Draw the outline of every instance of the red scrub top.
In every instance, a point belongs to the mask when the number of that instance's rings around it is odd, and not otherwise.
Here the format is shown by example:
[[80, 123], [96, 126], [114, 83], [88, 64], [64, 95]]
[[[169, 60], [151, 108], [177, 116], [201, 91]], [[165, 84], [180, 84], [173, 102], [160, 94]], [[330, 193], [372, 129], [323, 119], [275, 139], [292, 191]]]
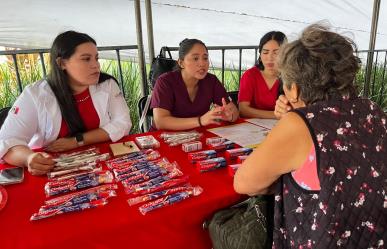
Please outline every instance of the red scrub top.
[[[89, 89], [87, 89], [80, 94], [74, 95], [74, 97], [76, 101], [76, 105], [80, 114], [82, 120], [87, 131], [99, 128], [100, 120], [92, 101], [91, 95], [90, 94]], [[60, 138], [68, 136], [69, 132], [68, 127], [63, 118], [62, 121], [61, 126], [58, 138]]]
[[264, 78], [263, 78], [262, 74], [258, 68], [255, 66], [246, 71], [243, 75], [240, 82], [240, 86], [238, 100], [240, 102], [250, 102], [250, 106], [257, 109], [270, 111], [274, 110], [276, 99], [277, 101], [279, 86], [279, 79], [275, 82], [271, 89], [269, 89]]

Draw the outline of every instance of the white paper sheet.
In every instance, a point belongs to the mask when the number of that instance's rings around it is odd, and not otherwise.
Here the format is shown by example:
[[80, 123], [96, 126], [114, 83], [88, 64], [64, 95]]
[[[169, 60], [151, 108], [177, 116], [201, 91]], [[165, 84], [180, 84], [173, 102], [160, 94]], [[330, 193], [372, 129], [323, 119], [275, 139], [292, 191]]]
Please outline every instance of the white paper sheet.
[[248, 147], [252, 148], [256, 146], [263, 141], [269, 131], [269, 129], [262, 127], [249, 123], [242, 123], [228, 126], [220, 127], [207, 130], [221, 137], [223, 137], [243, 147]]
[[247, 122], [263, 127], [268, 129], [271, 130], [275, 125], [278, 121], [277, 119], [266, 119], [253, 118], [249, 119], [246, 119]]

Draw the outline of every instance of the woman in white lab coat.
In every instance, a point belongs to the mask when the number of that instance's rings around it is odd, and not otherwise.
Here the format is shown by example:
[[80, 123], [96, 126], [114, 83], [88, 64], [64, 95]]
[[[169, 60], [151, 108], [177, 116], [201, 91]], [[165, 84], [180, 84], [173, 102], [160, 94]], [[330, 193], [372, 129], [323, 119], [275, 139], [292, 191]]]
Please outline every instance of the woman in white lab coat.
[[13, 165], [26, 166], [31, 173], [37, 175], [47, 173], [53, 166], [54, 162], [49, 154], [42, 152], [35, 152], [31, 149], [42, 148], [48, 152], [59, 152], [74, 149], [80, 146], [111, 140], [116, 141], [129, 133], [131, 126], [131, 122], [128, 107], [115, 79], [111, 76], [100, 72], [100, 66], [98, 60], [98, 53], [95, 40], [86, 34], [73, 31], [67, 31], [57, 36], [53, 43], [50, 53], [50, 71], [47, 80], [42, 80], [27, 86], [14, 104], [0, 131], [0, 158]]

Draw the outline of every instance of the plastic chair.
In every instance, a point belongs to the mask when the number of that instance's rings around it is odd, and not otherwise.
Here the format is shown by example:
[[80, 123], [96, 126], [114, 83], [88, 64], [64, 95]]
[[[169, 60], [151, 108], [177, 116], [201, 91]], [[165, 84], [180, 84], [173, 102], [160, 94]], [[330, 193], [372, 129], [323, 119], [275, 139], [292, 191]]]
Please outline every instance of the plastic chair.
[[0, 128], [1, 128], [4, 122], [8, 115], [9, 110], [10, 112], [11, 107], [3, 107], [5, 108], [1, 108], [0, 111]]
[[[141, 118], [142, 114], [144, 111], [146, 104], [148, 96], [143, 96], [145, 97], [141, 97], [138, 103], [138, 110], [139, 118]], [[152, 119], [153, 115], [153, 110], [150, 108], [148, 108], [146, 115], [146, 119], [148, 124], [151, 124]], [[140, 127], [141, 132], [146, 132], [146, 128], [143, 126], [145, 126], [144, 124]]]

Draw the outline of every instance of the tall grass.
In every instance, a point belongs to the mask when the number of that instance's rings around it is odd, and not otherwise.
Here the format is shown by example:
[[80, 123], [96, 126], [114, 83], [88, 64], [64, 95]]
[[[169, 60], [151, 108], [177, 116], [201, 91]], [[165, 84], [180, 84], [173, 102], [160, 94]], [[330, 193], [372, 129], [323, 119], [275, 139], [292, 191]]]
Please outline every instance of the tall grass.
[[139, 118], [137, 105], [140, 98], [140, 73], [138, 64], [131, 61], [121, 61], [122, 75], [122, 81], [119, 75], [119, 70], [118, 61], [114, 60], [100, 60], [101, 66], [101, 71], [105, 72], [113, 76], [119, 81], [120, 87], [124, 94], [125, 99], [128, 105], [132, 122], [132, 133], [138, 133], [139, 131], [138, 122]]
[[[387, 110], [387, 72], [386, 65], [382, 63], [374, 63], [372, 67], [371, 75], [370, 80], [369, 92], [368, 97], [377, 104], [385, 110]], [[364, 91], [365, 73], [366, 70], [363, 66], [357, 75], [356, 78], [357, 85], [360, 90], [360, 95], [363, 95]]]
[[6, 64], [0, 64], [0, 83], [1, 81], [0, 88], [0, 107], [2, 108], [7, 106], [11, 106], [14, 101], [15, 101], [17, 96], [18, 96], [18, 92], [16, 83], [17, 82], [12, 79], [13, 77], [12, 71], [10, 70]]
[[[122, 83], [119, 75], [118, 62], [115, 60], [100, 60], [101, 66], [101, 71], [111, 74], [118, 80], [121, 88], [125, 94], [124, 97], [129, 107], [133, 125], [131, 132], [136, 133], [139, 131], [138, 124], [137, 103], [140, 96], [140, 77], [138, 64], [131, 61], [121, 61], [122, 75]], [[0, 64], [0, 108], [12, 105], [20, 93], [19, 88], [17, 83], [16, 70], [11, 57], [10, 57], [6, 63]], [[32, 55], [18, 55], [17, 58], [18, 67], [21, 81], [22, 88], [31, 83], [35, 82], [44, 78], [41, 62], [37, 55]], [[44, 57], [45, 65], [48, 65], [48, 55]]]
[[[239, 90], [239, 69], [238, 69], [233, 65], [228, 66], [230, 67], [226, 67], [230, 69], [225, 69], [224, 74], [224, 83], [223, 81], [224, 86], [227, 91], [235, 91]], [[222, 78], [222, 70], [217, 68], [212, 68], [208, 71], [211, 73], [217, 76], [217, 77], [221, 82]], [[242, 71], [241, 74], [242, 75], [244, 71]]]
[[[16, 69], [14, 63], [9, 56], [6, 63], [0, 64], [0, 107], [11, 106], [17, 97], [20, 93], [16, 75]], [[41, 63], [37, 55], [33, 54], [26, 55], [17, 55], [17, 61], [21, 83], [22, 88], [31, 83], [40, 80], [43, 76], [43, 72]], [[45, 57], [45, 62], [47, 62], [48, 57]]]
[[[121, 61], [122, 75], [122, 81], [119, 75], [118, 63], [117, 60], [100, 60], [101, 66], [101, 71], [108, 73], [114, 76], [118, 81], [123, 90], [124, 96], [129, 108], [133, 126], [131, 133], [139, 133], [138, 121], [139, 119], [137, 106], [140, 96], [141, 89], [139, 65], [132, 61]], [[0, 108], [11, 106], [16, 99], [19, 93], [16, 77], [15, 69], [12, 61], [0, 65]], [[379, 104], [383, 109], [387, 109], [387, 85], [386, 81], [387, 75], [385, 65], [379, 64], [375, 64], [372, 71], [371, 79], [372, 83], [370, 87], [370, 99]], [[28, 84], [39, 80], [43, 78], [42, 68], [38, 57], [31, 55], [25, 56], [18, 56], [18, 65], [23, 88]], [[234, 91], [239, 89], [239, 73], [237, 68], [233, 65], [226, 65], [227, 70], [224, 73], [224, 85], [227, 91]], [[359, 72], [356, 78], [361, 94], [364, 86], [365, 69], [363, 67]], [[209, 71], [217, 76], [219, 80], [223, 79], [221, 69], [217, 68], [211, 67]], [[46, 64], [48, 60], [48, 55], [45, 59]]]

